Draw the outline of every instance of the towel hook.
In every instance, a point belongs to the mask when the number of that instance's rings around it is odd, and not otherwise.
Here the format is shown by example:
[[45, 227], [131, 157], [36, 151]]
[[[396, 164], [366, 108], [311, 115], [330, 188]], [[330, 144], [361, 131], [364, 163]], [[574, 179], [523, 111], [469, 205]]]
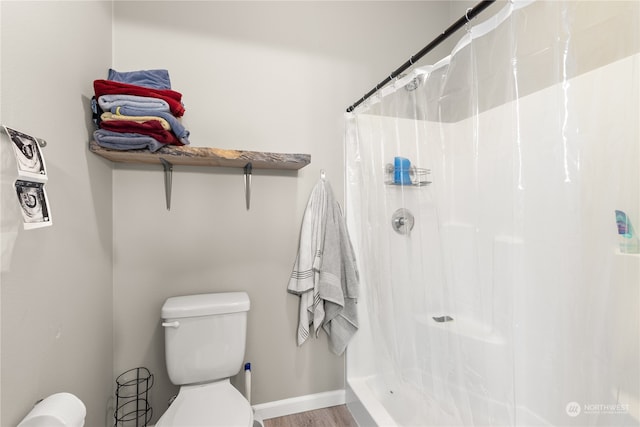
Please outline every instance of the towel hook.
[[325, 171], [326, 170], [322, 169], [320, 171], [320, 177], [322, 181], [325, 181], [326, 180], [326, 176]]

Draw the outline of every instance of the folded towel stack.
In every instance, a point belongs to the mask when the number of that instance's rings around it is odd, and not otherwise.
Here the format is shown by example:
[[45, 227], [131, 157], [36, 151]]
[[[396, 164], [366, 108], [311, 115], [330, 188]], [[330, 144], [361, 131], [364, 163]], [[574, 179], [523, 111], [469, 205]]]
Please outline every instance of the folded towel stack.
[[169, 74], [167, 70], [146, 70], [127, 72], [120, 72], [110, 69], [107, 80], [94, 80], [95, 95], [91, 102], [94, 115], [94, 121], [98, 128], [93, 135], [96, 142], [103, 147], [117, 150], [148, 149], [153, 152], [168, 144], [177, 145], [189, 145], [189, 133], [180, 121], [185, 111], [182, 102], [182, 94], [171, 89]]

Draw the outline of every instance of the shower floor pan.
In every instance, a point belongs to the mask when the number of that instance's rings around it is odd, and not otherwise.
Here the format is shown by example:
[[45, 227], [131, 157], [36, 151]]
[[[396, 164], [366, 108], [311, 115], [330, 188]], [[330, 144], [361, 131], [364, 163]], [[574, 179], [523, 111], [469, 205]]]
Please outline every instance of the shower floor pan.
[[[539, 426], [550, 427], [551, 425], [524, 407], [515, 407], [515, 421], [513, 411], [508, 404], [500, 402], [462, 390], [449, 387], [449, 396], [439, 397], [428, 391], [421, 390], [414, 385], [379, 376], [348, 379], [347, 387], [347, 406], [360, 427], [391, 427], [488, 426], [494, 427], [503, 426]], [[457, 400], [455, 394], [463, 397]]]

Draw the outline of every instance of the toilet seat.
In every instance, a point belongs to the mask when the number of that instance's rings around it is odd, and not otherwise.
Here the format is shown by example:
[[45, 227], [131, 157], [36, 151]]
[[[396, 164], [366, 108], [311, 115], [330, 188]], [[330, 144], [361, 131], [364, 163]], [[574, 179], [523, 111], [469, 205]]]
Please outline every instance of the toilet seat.
[[198, 385], [186, 385], [181, 387], [176, 398], [167, 410], [156, 423], [156, 427], [217, 426], [226, 427], [236, 426], [251, 427], [253, 423], [253, 412], [249, 403], [239, 391], [230, 383], [229, 379], [225, 379], [216, 382]]

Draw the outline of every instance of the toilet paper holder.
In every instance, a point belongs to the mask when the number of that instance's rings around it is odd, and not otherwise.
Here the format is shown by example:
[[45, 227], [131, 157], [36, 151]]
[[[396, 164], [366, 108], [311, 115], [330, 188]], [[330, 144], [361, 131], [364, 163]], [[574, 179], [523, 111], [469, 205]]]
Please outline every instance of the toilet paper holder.
[[19, 423], [17, 427], [41, 427], [55, 425], [63, 425], [67, 427], [83, 427], [86, 414], [86, 408], [83, 402], [76, 396], [70, 393], [64, 392], [59, 392], [51, 395], [36, 402], [31, 410]]

